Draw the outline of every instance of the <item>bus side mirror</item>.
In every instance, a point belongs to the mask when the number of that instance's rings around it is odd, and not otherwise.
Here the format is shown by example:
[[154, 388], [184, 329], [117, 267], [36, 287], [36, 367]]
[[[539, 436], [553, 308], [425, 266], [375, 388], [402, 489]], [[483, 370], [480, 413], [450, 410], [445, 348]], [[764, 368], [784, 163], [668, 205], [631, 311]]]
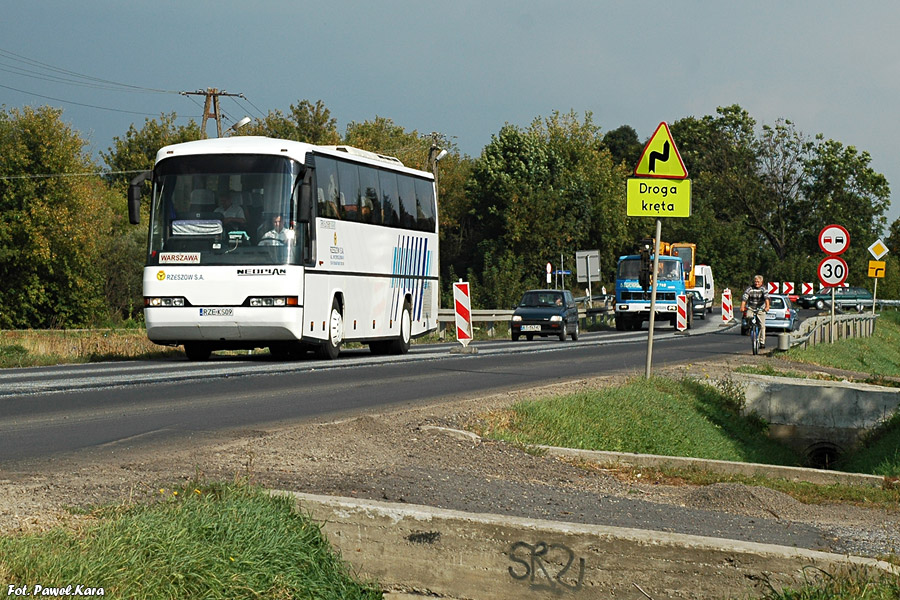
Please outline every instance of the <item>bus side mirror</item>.
[[152, 171], [144, 171], [131, 180], [128, 190], [128, 203], [129, 222], [134, 225], [140, 224], [140, 209], [142, 186], [143, 182], [151, 177]]

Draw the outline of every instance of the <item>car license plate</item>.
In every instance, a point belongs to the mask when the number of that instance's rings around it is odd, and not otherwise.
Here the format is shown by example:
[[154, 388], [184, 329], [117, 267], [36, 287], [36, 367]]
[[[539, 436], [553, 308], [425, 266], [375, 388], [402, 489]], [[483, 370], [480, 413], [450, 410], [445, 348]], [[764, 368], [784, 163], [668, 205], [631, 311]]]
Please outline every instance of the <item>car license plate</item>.
[[200, 317], [209, 316], [233, 316], [233, 308], [200, 308]]
[[530, 331], [532, 332], [541, 330], [541, 326], [539, 325], [522, 325], [521, 327], [521, 331], [526, 331], [526, 332]]

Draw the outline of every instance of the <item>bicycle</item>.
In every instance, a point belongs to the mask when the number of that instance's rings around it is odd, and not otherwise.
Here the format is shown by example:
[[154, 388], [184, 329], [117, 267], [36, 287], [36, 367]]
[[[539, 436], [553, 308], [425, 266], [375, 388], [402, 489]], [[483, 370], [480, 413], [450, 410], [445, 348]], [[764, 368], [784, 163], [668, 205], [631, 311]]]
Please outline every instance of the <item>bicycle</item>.
[[750, 341], [753, 355], [757, 355], [759, 353], [760, 343], [761, 323], [757, 312], [753, 310], [753, 316], [749, 328]]

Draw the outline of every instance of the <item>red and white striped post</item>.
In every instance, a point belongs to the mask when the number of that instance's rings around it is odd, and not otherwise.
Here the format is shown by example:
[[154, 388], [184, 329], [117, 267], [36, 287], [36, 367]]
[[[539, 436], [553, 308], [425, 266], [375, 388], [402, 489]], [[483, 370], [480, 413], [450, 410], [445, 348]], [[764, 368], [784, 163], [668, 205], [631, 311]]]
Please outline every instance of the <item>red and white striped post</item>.
[[472, 329], [470, 299], [470, 290], [468, 282], [459, 281], [453, 284], [453, 290], [455, 310], [455, 319], [457, 340], [462, 344], [463, 348], [467, 347], [468, 343], [472, 340]]
[[687, 321], [688, 317], [687, 312], [687, 295], [679, 294], [676, 299], [677, 314], [676, 317], [676, 328], [678, 332], [684, 332], [687, 328]]
[[724, 288], [722, 295], [722, 324], [730, 324], [733, 320], [733, 315], [732, 294], [730, 288]]

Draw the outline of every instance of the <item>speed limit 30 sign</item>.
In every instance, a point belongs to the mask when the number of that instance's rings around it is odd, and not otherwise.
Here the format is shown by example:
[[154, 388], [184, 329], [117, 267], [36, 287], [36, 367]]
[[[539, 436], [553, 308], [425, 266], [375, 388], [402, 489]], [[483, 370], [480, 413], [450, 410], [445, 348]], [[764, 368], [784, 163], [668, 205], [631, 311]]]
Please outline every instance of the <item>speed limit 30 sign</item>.
[[817, 272], [819, 279], [823, 286], [828, 287], [834, 287], [841, 286], [846, 280], [848, 273], [848, 269], [846, 261], [842, 258], [838, 256], [828, 256], [819, 263]]

